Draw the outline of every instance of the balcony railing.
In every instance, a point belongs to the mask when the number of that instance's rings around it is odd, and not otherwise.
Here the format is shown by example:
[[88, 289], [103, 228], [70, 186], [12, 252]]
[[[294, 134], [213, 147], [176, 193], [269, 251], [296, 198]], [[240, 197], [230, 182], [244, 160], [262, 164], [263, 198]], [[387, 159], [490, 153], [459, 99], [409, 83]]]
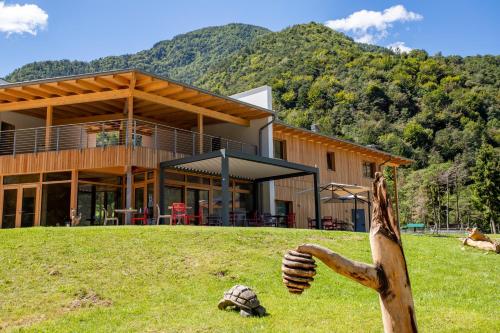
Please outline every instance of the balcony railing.
[[178, 154], [182, 156], [195, 155], [220, 149], [224, 149], [252, 154], [257, 154], [257, 147], [251, 144], [210, 135], [201, 135], [195, 132], [138, 120], [125, 120], [118, 120], [76, 124], [3, 131], [0, 132], [0, 155], [12, 155], [43, 152], [125, 145], [135, 147], [145, 147], [173, 152], [174, 156]]

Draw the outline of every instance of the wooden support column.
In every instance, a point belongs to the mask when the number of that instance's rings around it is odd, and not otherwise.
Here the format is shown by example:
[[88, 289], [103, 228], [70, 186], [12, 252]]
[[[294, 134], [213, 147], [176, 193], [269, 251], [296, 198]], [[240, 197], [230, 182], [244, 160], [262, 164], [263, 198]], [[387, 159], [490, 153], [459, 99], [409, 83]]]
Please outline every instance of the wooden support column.
[[[132, 176], [133, 178], [132, 172], [132, 168], [129, 164], [127, 167], [126, 174], [126, 209], [131, 208], [132, 208]], [[127, 213], [125, 215], [125, 222], [126, 226], [131, 224], [131, 214]]]
[[133, 142], [133, 97], [132, 95], [127, 98], [127, 113], [128, 117], [127, 132], [127, 141], [131, 147], [134, 143]]
[[203, 139], [204, 133], [203, 120], [203, 116], [202, 114], [198, 114], [197, 117], [197, 131], [199, 135], [199, 154], [202, 154], [203, 152], [203, 148], [204, 144]]
[[53, 107], [54, 106], [51, 105], [47, 106], [46, 115], [46, 121], [45, 146], [45, 150], [50, 150], [51, 141], [51, 137], [53, 121]]
[[78, 191], [78, 171], [76, 170], [72, 170], [71, 173], [71, 184], [70, 205], [70, 217], [71, 215], [71, 210], [73, 209], [78, 210], [78, 203], [77, 199]]
[[221, 161], [221, 183], [222, 201], [221, 206], [222, 204], [222, 224], [225, 226], [229, 226], [230, 197], [231, 193], [229, 191], [229, 161], [227, 155], [226, 157], [224, 151]]
[[4, 176], [0, 175], [0, 229], [2, 228], [3, 210], [3, 194], [4, 196], [3, 189], [3, 177]]
[[393, 168], [393, 175], [394, 193], [394, 197], [396, 216], [396, 221], [399, 225], [400, 222], [399, 215], [399, 206], [398, 193], [397, 176], [398, 178], [397, 168], [395, 165]]

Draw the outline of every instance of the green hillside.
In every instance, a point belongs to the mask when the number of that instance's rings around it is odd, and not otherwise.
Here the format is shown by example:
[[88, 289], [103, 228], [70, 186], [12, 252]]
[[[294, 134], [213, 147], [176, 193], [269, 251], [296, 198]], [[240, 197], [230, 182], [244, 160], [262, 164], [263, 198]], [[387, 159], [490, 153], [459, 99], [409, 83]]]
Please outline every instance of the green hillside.
[[8, 76], [8, 80], [15, 81], [52, 76], [130, 67], [135, 67], [197, 85], [224, 94], [230, 94], [266, 84], [273, 87], [274, 107], [281, 119], [291, 124], [307, 128], [314, 123], [319, 124], [323, 132], [360, 143], [374, 145], [389, 152], [414, 159], [415, 163], [409, 169], [401, 171], [401, 208], [403, 220], [445, 225], [445, 206], [451, 207], [448, 222], [454, 224], [461, 222], [479, 226], [488, 232], [493, 221], [500, 222], [500, 55], [490, 55], [470, 57], [431, 55], [422, 50], [415, 50], [407, 54], [395, 53], [385, 48], [357, 43], [343, 34], [316, 23], [295, 26], [276, 32], [253, 26], [235, 24], [198, 30], [159, 43], [152, 48], [132, 55], [102, 58], [89, 63], [62, 61], [33, 63], [22, 67]]
[[135, 68], [182, 81], [187, 83], [191, 83], [202, 75], [212, 64], [225, 58], [247, 45], [255, 37], [271, 32], [269, 30], [256, 26], [240, 24], [229, 24], [221, 27], [208, 27], [177, 36], [170, 40], [158, 42], [150, 49], [133, 54], [106, 57], [87, 62], [63, 60], [35, 62], [24, 66], [14, 71], [5, 78], [9, 81], [14, 82], [67, 75], [96, 72], [118, 69]]
[[[281, 281], [280, 265], [284, 251], [305, 242], [319, 243], [356, 260], [370, 262], [368, 234], [358, 233], [263, 228], [153, 227], [34, 228], [0, 231], [0, 331], [13, 332], [301, 332], [382, 332], [382, 325], [377, 293], [332, 272], [320, 262], [312, 288], [300, 296], [289, 294]], [[404, 235], [403, 240], [414, 297], [418, 326], [422, 332], [498, 332], [500, 313], [498, 306], [498, 287], [500, 283], [500, 256], [469, 248], [463, 249], [456, 238]], [[236, 284], [253, 286], [270, 315], [264, 318], [243, 318], [236, 312], [217, 310], [217, 303], [225, 290]]]

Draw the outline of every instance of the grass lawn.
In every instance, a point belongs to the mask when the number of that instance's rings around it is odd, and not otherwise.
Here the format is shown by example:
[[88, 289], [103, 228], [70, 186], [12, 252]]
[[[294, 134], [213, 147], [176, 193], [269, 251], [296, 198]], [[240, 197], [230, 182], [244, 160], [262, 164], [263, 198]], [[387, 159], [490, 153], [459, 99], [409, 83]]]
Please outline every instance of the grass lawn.
[[[0, 231], [0, 331], [47, 332], [382, 332], [382, 326], [377, 293], [334, 273], [320, 263], [311, 289], [300, 296], [289, 294], [281, 281], [280, 265], [284, 251], [304, 242], [318, 243], [356, 260], [371, 262], [368, 234], [355, 233], [257, 228], [150, 227], [38, 228]], [[457, 238], [405, 235], [403, 239], [415, 301], [418, 326], [421, 332], [500, 332], [500, 255], [462, 247]], [[270, 315], [264, 318], [242, 318], [237, 312], [217, 310], [217, 304], [223, 292], [235, 284], [252, 286]]]

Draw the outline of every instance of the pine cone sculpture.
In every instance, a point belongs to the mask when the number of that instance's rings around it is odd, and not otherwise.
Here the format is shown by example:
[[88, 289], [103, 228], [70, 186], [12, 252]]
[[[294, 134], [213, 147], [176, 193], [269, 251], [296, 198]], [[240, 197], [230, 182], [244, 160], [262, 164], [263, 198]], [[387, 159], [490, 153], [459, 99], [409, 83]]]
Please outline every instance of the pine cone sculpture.
[[283, 259], [282, 264], [282, 273], [283, 281], [290, 293], [301, 294], [305, 289], [310, 288], [310, 282], [314, 281], [313, 277], [316, 273], [316, 265], [314, 260], [311, 255], [292, 250], [288, 250]]

